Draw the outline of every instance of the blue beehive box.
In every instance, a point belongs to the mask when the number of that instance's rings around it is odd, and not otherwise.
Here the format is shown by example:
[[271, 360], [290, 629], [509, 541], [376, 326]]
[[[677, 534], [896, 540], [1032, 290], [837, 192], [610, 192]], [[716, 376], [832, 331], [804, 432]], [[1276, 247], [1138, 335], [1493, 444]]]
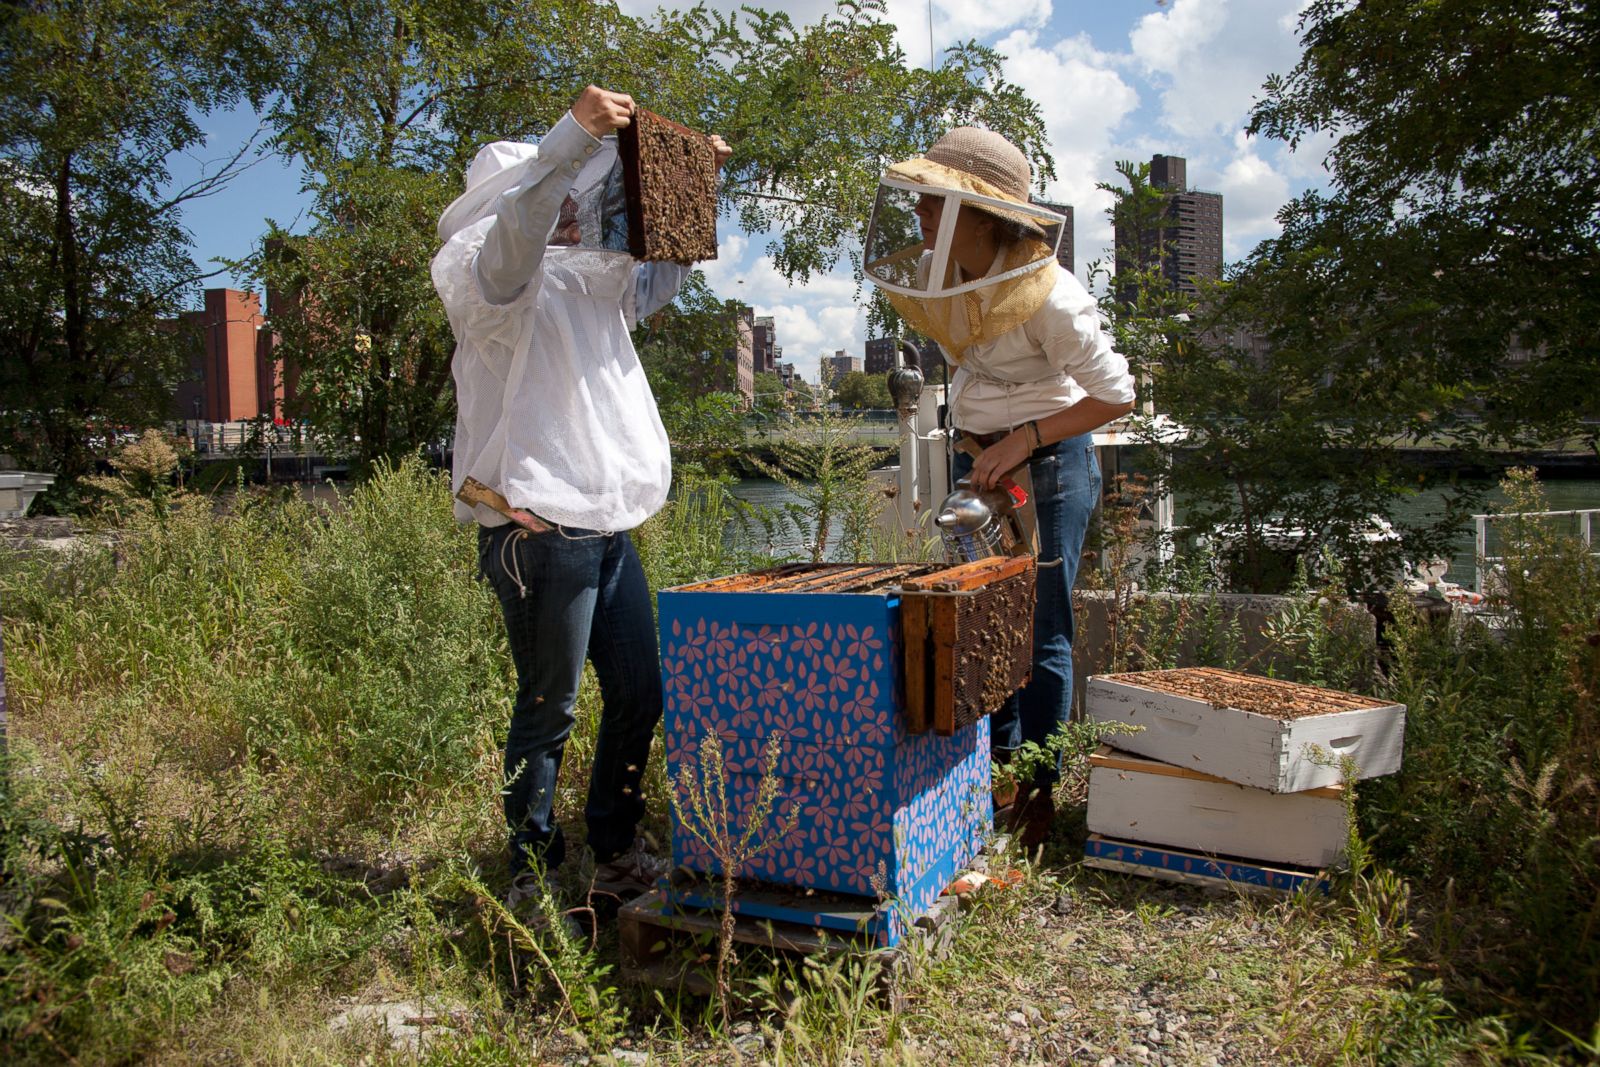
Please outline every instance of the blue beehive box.
[[[674, 783], [686, 762], [698, 769], [699, 746], [710, 733], [721, 739], [732, 823], [741, 828], [759, 783], [770, 738], [779, 737], [780, 798], [772, 825], [796, 815], [793, 831], [742, 868], [739, 876], [775, 884], [887, 899], [895, 904], [872, 935], [883, 945], [897, 942], [907, 920], [927, 911], [945, 888], [974, 858], [992, 827], [988, 719], [982, 718], [952, 735], [908, 734], [901, 705], [900, 603], [895, 576], [931, 567], [855, 568], [827, 565], [787, 568], [660, 592], [659, 603], [667, 769]], [[673, 813], [673, 860], [692, 871], [719, 873], [719, 866], [707, 847], [684, 827]]]

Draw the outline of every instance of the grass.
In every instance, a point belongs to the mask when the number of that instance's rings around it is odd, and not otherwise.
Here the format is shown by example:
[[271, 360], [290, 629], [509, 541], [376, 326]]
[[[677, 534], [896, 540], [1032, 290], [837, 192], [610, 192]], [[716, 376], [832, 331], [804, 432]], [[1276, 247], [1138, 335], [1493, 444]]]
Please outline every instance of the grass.
[[[877, 996], [872, 962], [793, 962], [746, 950], [728, 978], [728, 1014], [708, 1001], [631, 987], [617, 980], [615, 930], [602, 920], [593, 941], [500, 908], [499, 745], [509, 707], [512, 675], [493, 598], [475, 579], [475, 540], [452, 522], [442, 479], [411, 462], [381, 473], [330, 511], [247, 491], [226, 509], [202, 499], [151, 500], [131, 478], [116, 501], [120, 540], [59, 561], [9, 557], [0, 569], [11, 727], [5, 780], [0, 942], [0, 1056], [17, 1063], [522, 1064], [533, 1062], [790, 1063], [1424, 1063], [1580, 1060], [1591, 1047], [1580, 990], [1551, 990], [1552, 981], [1584, 972], [1582, 820], [1594, 806], [1568, 768], [1589, 737], [1582, 714], [1551, 724], [1564, 691], [1553, 683], [1538, 705], [1452, 746], [1447, 737], [1502, 693], [1488, 682], [1585, 647], [1585, 631], [1528, 633], [1494, 651], [1405, 621], [1392, 685], [1416, 705], [1408, 775], [1362, 790], [1373, 854], [1330, 895], [1275, 902], [1096, 873], [1076, 862], [1083, 839], [1081, 780], [1068, 774], [1055, 834], [1038, 857], [1002, 856], [1028, 875], [1017, 887], [981, 890], [963, 917], [952, 953], [912, 968], [899, 1008]], [[691, 487], [637, 538], [658, 585], [742, 569], [715, 536], [731, 505], [713, 485]], [[556, 804], [569, 819], [581, 811], [598, 703], [587, 678]], [[374, 1022], [332, 1025], [355, 1008], [420, 1001], [410, 1019], [438, 1021], [424, 1043], [395, 1046]], [[1305, 671], [1325, 671], [1343, 656], [1317, 636], [1317, 613], [1299, 609], [1281, 624]], [[1515, 941], [1567, 929], [1561, 974], [1531, 968]], [[584, 864], [573, 862], [549, 888], [546, 915], [583, 904]], [[1485, 826], [1519, 837], [1497, 843], [1504, 869], [1468, 877]], [[670, 789], [653, 759], [647, 825], [664, 841]], [[1545, 591], [1581, 622], [1582, 565]], [[1477, 775], [1465, 804], [1451, 808], [1441, 785], [1469, 766]], [[1518, 788], [1491, 753], [1510, 742], [1529, 771]], [[1129, 616], [1127, 631], [1152, 656], [1150, 620]], [[1419, 827], [1407, 812], [1439, 815], [1439, 824]]]

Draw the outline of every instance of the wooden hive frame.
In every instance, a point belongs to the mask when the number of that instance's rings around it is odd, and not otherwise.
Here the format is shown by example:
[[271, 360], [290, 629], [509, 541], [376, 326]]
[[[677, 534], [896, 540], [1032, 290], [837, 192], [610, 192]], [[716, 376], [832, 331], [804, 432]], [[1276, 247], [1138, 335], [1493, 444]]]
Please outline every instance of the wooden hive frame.
[[903, 638], [907, 729], [914, 734], [932, 729], [942, 737], [997, 709], [1008, 696], [1031, 678], [1036, 560], [1030, 555], [988, 558], [907, 580], [902, 584], [901, 619]]
[[630, 254], [642, 261], [666, 261], [687, 264], [716, 258], [716, 159], [709, 137], [642, 108], [637, 108], [631, 123], [619, 131], [618, 144], [627, 201]]

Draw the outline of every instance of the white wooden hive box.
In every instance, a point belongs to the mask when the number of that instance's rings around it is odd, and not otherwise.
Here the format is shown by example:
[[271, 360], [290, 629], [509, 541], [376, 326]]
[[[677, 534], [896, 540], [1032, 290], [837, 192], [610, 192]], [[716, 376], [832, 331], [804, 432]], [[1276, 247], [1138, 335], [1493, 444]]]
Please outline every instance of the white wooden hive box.
[[1090, 677], [1086, 685], [1085, 710], [1091, 720], [1123, 722], [1142, 729], [1115, 738], [1117, 748], [1241, 784], [1284, 794], [1339, 784], [1344, 776], [1340, 764], [1346, 756], [1355, 763], [1355, 779], [1392, 774], [1401, 767], [1405, 706], [1360, 695], [1210, 668], [1186, 668]]
[[1102, 746], [1092, 757], [1088, 799], [1088, 830], [1118, 839], [1158, 844], [1208, 854], [1316, 868], [1327, 868], [1343, 857], [1348, 827], [1342, 790], [1336, 786], [1289, 794], [1278, 794]]

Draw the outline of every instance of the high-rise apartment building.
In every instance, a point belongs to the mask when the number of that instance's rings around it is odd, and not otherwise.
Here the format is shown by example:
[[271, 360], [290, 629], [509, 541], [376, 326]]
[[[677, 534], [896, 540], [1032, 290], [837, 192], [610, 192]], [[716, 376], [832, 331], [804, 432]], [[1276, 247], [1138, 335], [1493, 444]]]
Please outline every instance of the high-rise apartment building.
[[1029, 197], [1033, 204], [1064, 216], [1063, 230], [1060, 245], [1057, 252], [1057, 261], [1070, 273], [1075, 273], [1074, 232], [1074, 209], [1072, 205], [1048, 201], [1035, 197]]
[[1160, 222], [1146, 225], [1120, 218], [1114, 223], [1117, 270], [1148, 268], [1158, 265], [1175, 290], [1194, 296], [1198, 294], [1198, 278], [1221, 278], [1222, 267], [1223, 196], [1219, 193], [1199, 191], [1187, 187], [1185, 158], [1156, 154], [1151, 159], [1149, 180], [1152, 188], [1164, 194], [1165, 210]]
[[886, 374], [896, 366], [897, 339], [892, 337], [883, 337], [866, 340], [864, 367], [867, 374]]
[[861, 358], [848, 355], [844, 350], [836, 350], [834, 355], [825, 357], [823, 361], [827, 369], [829, 380], [836, 383], [846, 374], [862, 371], [863, 367]]

